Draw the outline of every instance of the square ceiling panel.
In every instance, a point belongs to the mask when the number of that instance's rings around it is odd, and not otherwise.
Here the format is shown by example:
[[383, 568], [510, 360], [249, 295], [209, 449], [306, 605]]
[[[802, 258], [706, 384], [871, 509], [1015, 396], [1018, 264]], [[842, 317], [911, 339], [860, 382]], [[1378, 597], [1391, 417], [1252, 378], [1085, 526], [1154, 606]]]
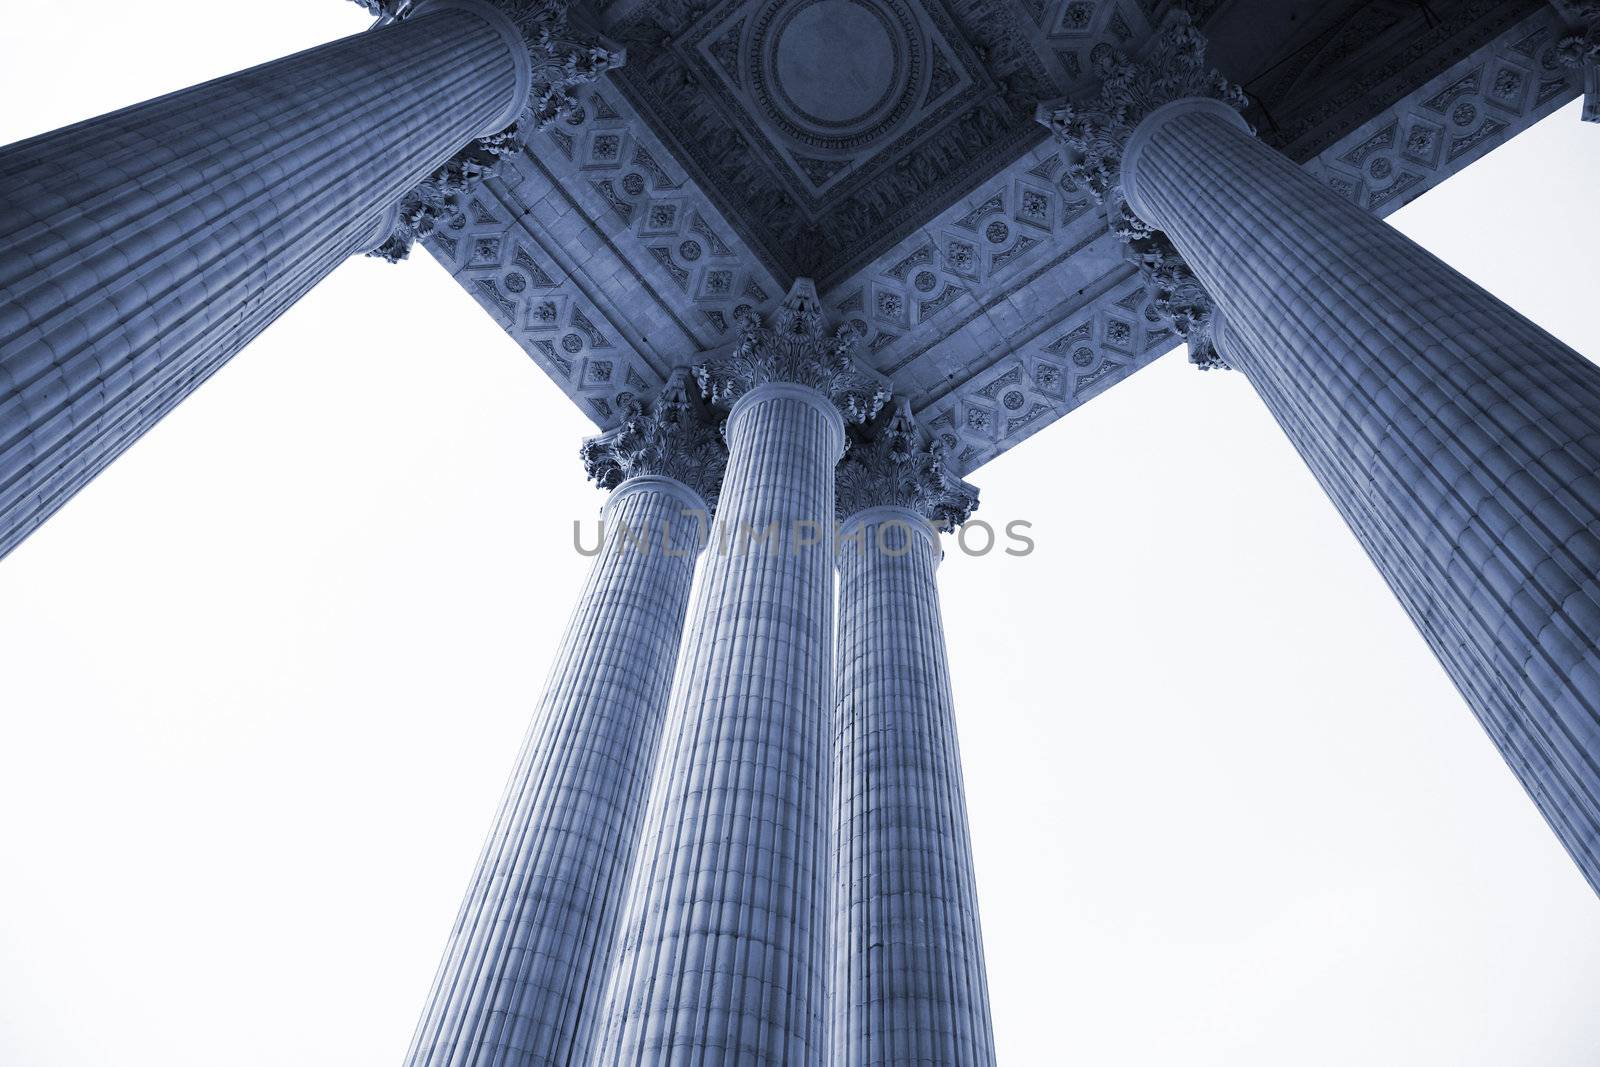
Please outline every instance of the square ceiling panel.
[[729, 0], [707, 7], [670, 0], [653, 0], [607, 31], [627, 44], [630, 62], [615, 75], [654, 127], [694, 170], [704, 187], [779, 275], [810, 275], [825, 284], [862, 264], [1039, 141], [1044, 131], [1032, 121], [1033, 102], [1058, 88], [1019, 30], [1026, 12], [1003, 0]]

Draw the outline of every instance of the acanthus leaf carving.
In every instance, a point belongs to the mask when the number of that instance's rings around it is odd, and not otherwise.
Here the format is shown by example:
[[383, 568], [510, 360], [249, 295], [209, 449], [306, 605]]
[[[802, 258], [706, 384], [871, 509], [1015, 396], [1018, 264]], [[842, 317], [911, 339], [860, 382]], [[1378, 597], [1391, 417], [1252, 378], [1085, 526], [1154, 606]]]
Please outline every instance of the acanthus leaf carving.
[[861, 434], [852, 437], [851, 446], [836, 469], [836, 514], [840, 522], [859, 512], [874, 507], [895, 506], [911, 510], [945, 532], [965, 522], [978, 505], [978, 490], [954, 475], [946, 464], [943, 446], [936, 440], [923, 445], [906, 399], [898, 398], [893, 408]]
[[1039, 104], [1036, 116], [1066, 149], [1067, 172], [1075, 183], [1086, 187], [1107, 210], [1113, 234], [1125, 244], [1127, 257], [1136, 264], [1154, 295], [1154, 305], [1189, 343], [1190, 361], [1202, 369], [1227, 369], [1208, 334], [1215, 303], [1169, 239], [1131, 210], [1122, 191], [1122, 156], [1135, 129], [1147, 115], [1173, 100], [1195, 96], [1218, 99], [1241, 111], [1249, 104], [1244, 91], [1205, 63], [1206, 41], [1186, 12], [1176, 10], [1137, 61], [1113, 51], [1098, 62], [1101, 85], [1095, 96], [1083, 102], [1064, 100]]
[[1170, 321], [1175, 331], [1187, 342], [1190, 362], [1203, 370], [1231, 368], [1218, 352], [1210, 336], [1216, 307], [1211, 296], [1164, 233], [1144, 225], [1123, 204], [1121, 210], [1126, 222], [1125, 253], [1140, 269], [1143, 279], [1151, 291], [1153, 308]]
[[1096, 65], [1101, 81], [1097, 95], [1080, 103], [1069, 99], [1040, 103], [1035, 116], [1067, 149], [1068, 174], [1103, 203], [1119, 198], [1122, 154], [1132, 133], [1144, 117], [1162, 105], [1184, 97], [1199, 96], [1217, 98], [1242, 111], [1249, 103], [1244, 91], [1205, 63], [1206, 41], [1188, 14], [1175, 10], [1140, 59], [1134, 60], [1114, 50], [1102, 56]]
[[[566, 0], [487, 0], [516, 27], [533, 60], [529, 100], [517, 120], [503, 131], [475, 139], [403, 198], [393, 228], [380, 245], [367, 254], [395, 262], [406, 259], [415, 241], [433, 231], [438, 218], [459, 204], [460, 195], [479, 182], [494, 175], [501, 158], [522, 149], [526, 135], [544, 130], [580, 107], [576, 89], [623, 65], [626, 51], [601, 42], [587, 42], [569, 24]], [[407, 19], [418, 7], [412, 0], [355, 0], [379, 18], [395, 21]]]
[[496, 173], [503, 158], [522, 149], [516, 125], [505, 131], [472, 141], [459, 153], [402, 198], [393, 226], [382, 244], [366, 254], [396, 263], [408, 258], [415, 241], [433, 232], [439, 219], [460, 206], [461, 198], [472, 186]]
[[891, 396], [876, 378], [857, 369], [854, 354], [860, 339], [859, 331], [847, 323], [829, 333], [825, 328], [820, 300], [811, 279], [798, 278], [780, 306], [771, 313], [769, 325], [754, 310], [739, 316], [740, 338], [730, 352], [696, 367], [694, 373], [708, 402], [729, 407], [742, 395], [761, 384], [790, 383], [814, 389], [834, 402], [849, 423], [862, 423], [874, 417]]
[[683, 483], [699, 494], [709, 507], [714, 509], [727, 461], [727, 451], [717, 419], [700, 403], [689, 368], [677, 368], [648, 406], [636, 399], [624, 401], [622, 422], [615, 430], [584, 440], [579, 453], [589, 478], [605, 489], [614, 489], [630, 478], [646, 475], [665, 476]]

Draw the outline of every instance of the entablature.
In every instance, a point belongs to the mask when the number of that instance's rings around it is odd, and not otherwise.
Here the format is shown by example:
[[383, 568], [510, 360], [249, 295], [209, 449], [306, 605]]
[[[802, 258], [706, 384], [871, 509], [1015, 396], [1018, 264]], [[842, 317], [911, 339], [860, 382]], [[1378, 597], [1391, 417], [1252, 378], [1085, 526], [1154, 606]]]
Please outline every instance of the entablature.
[[[772, 256], [762, 229], [765, 202], [711, 181], [700, 159], [684, 149], [684, 130], [665, 129], [659, 100], [640, 106], [649, 49], [623, 34], [630, 61], [581, 93], [582, 107], [511, 158], [425, 244], [528, 354], [600, 427], [612, 429], [628, 402], [658, 388], [671, 369], [733, 342], [744, 311], [769, 311], [794, 280]], [[919, 214], [851, 240], [843, 268], [818, 271], [823, 308], [862, 329], [861, 361], [908, 400], [924, 429], [942, 442], [955, 470], [963, 476], [1148, 364], [1178, 343], [1110, 231], [1102, 210], [1068, 175], [1060, 147], [1031, 118], [1026, 135], [981, 167], [963, 172], [966, 185], [920, 201]], [[1208, 55], [1247, 88], [1259, 133], [1357, 205], [1384, 216], [1568, 101], [1580, 90], [1554, 53], [1561, 26], [1555, 8], [1535, 0], [1434, 2], [1430, 17], [1414, 3], [1268, 5], [1264, 0], [1191, 4], [1212, 42]], [[1136, 48], [1170, 4], [1101, 0], [1032, 6], [1022, 0], [989, 0], [987, 8], [1014, 8], [1011, 22], [1053, 93], [1089, 91], [1096, 48]], [[608, 34], [644, 25], [657, 3], [604, 8]], [[685, 25], [729, 28], [738, 8], [670, 8]], [[691, 46], [674, 38], [664, 46], [703, 78], [703, 61], [718, 63], [711, 30], [695, 38], [699, 68], [678, 54]], [[1262, 10], [1304, 14], [1303, 28], [1282, 33], [1260, 21]]]

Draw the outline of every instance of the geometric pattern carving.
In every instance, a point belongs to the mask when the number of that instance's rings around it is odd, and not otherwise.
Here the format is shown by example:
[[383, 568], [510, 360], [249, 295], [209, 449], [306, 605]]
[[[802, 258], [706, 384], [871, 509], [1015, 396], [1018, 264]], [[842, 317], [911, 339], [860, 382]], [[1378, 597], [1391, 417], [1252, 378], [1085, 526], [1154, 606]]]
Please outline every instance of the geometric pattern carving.
[[[428, 240], [428, 247], [599, 426], [614, 427], [620, 405], [657, 389], [668, 370], [733, 342], [740, 310], [767, 312], [786, 288], [753, 249], [749, 234], [770, 223], [754, 170], [708, 194], [704, 161], [658, 136], [632, 103], [640, 83], [687, 72], [695, 55], [723, 71], [697, 70], [727, 87], [750, 56], [750, 25], [736, 33], [719, 8], [646, 0], [616, 16], [672, 55], [653, 57], [623, 32], [633, 70], [624, 94], [617, 71], [584, 90], [579, 112], [532, 139], [531, 152], [509, 158]], [[1072, 179], [1060, 147], [1041, 142], [990, 174], [968, 168], [946, 197], [921, 197], [913, 227], [892, 232], [881, 219], [866, 226], [856, 268], [819, 288], [828, 319], [861, 331], [856, 359], [908, 399], [920, 424], [944, 445], [952, 470], [962, 476], [1151, 362], [1177, 341], [1084, 188]], [[1264, 141], [1282, 147], [1333, 189], [1374, 214], [1387, 214], [1569, 100], [1578, 90], [1553, 55], [1560, 21], [1549, 7], [1462, 0], [1430, 28], [1411, 5], [1351, 6], [1349, 16], [1292, 53], [1294, 62], [1251, 86], [1270, 101], [1277, 126], [1252, 113]], [[1093, 70], [1113, 49], [1137, 54], [1157, 7], [1128, 0], [1045, 0], [1020, 6], [1008, 61], [1031, 70], [1041, 57], [1059, 87], [1093, 88]], [[845, 179], [818, 166], [809, 175], [786, 164], [789, 182], [810, 181], [820, 201], [845, 188]], [[697, 44], [651, 36], [674, 21], [726, 30]], [[700, 124], [720, 106], [705, 86], [699, 92]], [[1317, 96], [1313, 78], [1344, 79], [1338, 91]], [[978, 17], [970, 4], [943, 8], [957, 22]], [[1212, 4], [1190, 3], [1201, 23]], [[942, 45], [923, 39], [924, 78], [931, 48]], [[1424, 72], [1394, 92], [1397, 77]]]
[[[1124, 266], [1126, 281], [1033, 340], [1009, 351], [958, 390], [921, 410], [921, 421], [952, 458], [952, 469], [965, 474], [1162, 355], [1178, 340], [1169, 323], [1156, 308], [1150, 290]], [[1110, 238], [1101, 242], [1109, 250]]]
[[426, 245], [596, 424], [610, 430], [629, 404], [660, 387], [669, 369], [734, 339], [739, 315], [768, 308], [782, 293], [774, 280], [611, 85], [603, 79], [580, 94], [579, 106], [544, 132], [530, 137], [528, 151], [501, 161], [496, 177], [479, 186], [468, 203], [440, 224]]
[[[862, 330], [866, 351], [881, 355], [916, 328], [954, 310], [970, 309], [983, 293], [1004, 287], [1006, 280], [1027, 277], [1021, 268], [1059, 246], [1059, 241], [1069, 230], [1082, 231], [1093, 226], [1091, 197], [1067, 176], [1061, 153], [1049, 152], [983, 186], [980, 195], [952, 208], [918, 232], [910, 250], [901, 245], [837, 287], [826, 300], [835, 314]], [[872, 361], [888, 374], [900, 369], [889, 358]]]
[[601, 308], [589, 299], [567, 271], [533, 236], [515, 223], [524, 211], [514, 185], [503, 184], [521, 173], [508, 168], [498, 180], [479, 185], [465, 204], [442, 220], [425, 244], [546, 373], [561, 386], [598, 425], [610, 427], [630, 401], [641, 399], [660, 385], [666, 369], [632, 346]]
[[1554, 9], [1542, 9], [1482, 49], [1427, 82], [1395, 106], [1307, 164], [1307, 168], [1339, 194], [1380, 217], [1388, 214], [1519, 130], [1572, 98], [1576, 91], [1556, 52], [1562, 24]]
[[[877, 366], [898, 390], [912, 396], [919, 420], [945, 445], [955, 471], [963, 476], [1163, 354], [1178, 340], [1124, 260], [1108, 252], [1111, 239], [1104, 235], [1082, 245], [1081, 226], [1100, 225], [1092, 214], [1031, 254], [1030, 269], [993, 280], [992, 288], [939, 313], [917, 334], [880, 344], [884, 328], [875, 324], [867, 345], [879, 344]], [[1579, 90], [1550, 60], [1559, 21], [1551, 11], [1540, 9], [1415, 89], [1389, 110], [1360, 125], [1303, 166], [1367, 210], [1384, 216], [1573, 98]], [[1087, 302], [1045, 328], [1052, 305], [1038, 307], [1032, 323], [1009, 328], [1015, 339], [991, 337], [991, 318], [1033, 289], [1055, 279], [1058, 293], [1083, 288]], [[1025, 159], [968, 199], [973, 207], [999, 218], [992, 199], [1028, 170]], [[998, 305], [952, 333], [941, 327], [940, 314], [958, 322], [974, 314], [979, 296]], [[1037, 275], [1038, 268], [1063, 250], [1077, 251], [1052, 273]], [[871, 265], [875, 285], [886, 286], [891, 256]], [[829, 306], [839, 312], [843, 294], [855, 292], [854, 278], [828, 297]], [[904, 378], [929, 361], [939, 373], [921, 375], [917, 389]], [[1042, 174], [1052, 166], [1047, 158], [1033, 165]], [[1388, 177], [1375, 186], [1373, 171]], [[1003, 389], [994, 383], [1015, 374]]]
[[695, 0], [647, 0], [606, 28], [629, 49], [630, 63], [613, 76], [722, 206], [775, 273], [813, 277], [825, 289], [1041, 139], [1027, 123], [1035, 99], [1060, 92], [1066, 84], [1018, 7], [993, 0], [727, 0], [705, 6]]
[[641, 135], [641, 123], [627, 116], [627, 108], [607, 85], [586, 93], [585, 102], [562, 127], [547, 134], [542, 157], [555, 174], [580, 174], [583, 187], [611, 217], [601, 221], [615, 241], [626, 236], [641, 245], [674, 306], [687, 313], [696, 336], [709, 347], [731, 339], [734, 321], [745, 312], [758, 308], [778, 295], [770, 276], [736, 251], [733, 234], [665, 153]]

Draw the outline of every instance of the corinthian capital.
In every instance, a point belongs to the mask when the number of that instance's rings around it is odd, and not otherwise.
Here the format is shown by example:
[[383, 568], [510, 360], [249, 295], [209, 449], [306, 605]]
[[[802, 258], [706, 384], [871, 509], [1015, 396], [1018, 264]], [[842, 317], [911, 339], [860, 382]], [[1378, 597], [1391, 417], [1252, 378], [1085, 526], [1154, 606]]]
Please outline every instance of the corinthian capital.
[[1038, 104], [1035, 119], [1051, 130], [1057, 140], [1069, 149], [1067, 160], [1072, 178], [1087, 187], [1099, 201], [1113, 205], [1120, 201], [1121, 158], [1134, 129], [1144, 117], [1162, 105], [1184, 97], [1199, 96], [1218, 98], [1242, 111], [1248, 101], [1243, 91], [1205, 63], [1206, 40], [1185, 11], [1175, 11], [1136, 60], [1115, 51], [1096, 68], [1102, 80], [1097, 95], [1083, 100], [1062, 99]]
[[433, 232], [439, 219], [457, 208], [463, 195], [477, 183], [496, 174], [504, 157], [521, 151], [522, 143], [515, 126], [508, 130], [472, 141], [459, 153], [402, 198], [384, 242], [366, 254], [396, 263], [408, 258], [416, 240]]
[[686, 484], [703, 498], [708, 508], [714, 508], [727, 461], [727, 453], [717, 421], [699, 400], [687, 367], [675, 370], [648, 407], [637, 401], [628, 402], [621, 425], [608, 433], [584, 440], [580, 453], [588, 476], [602, 488], [613, 489], [629, 478], [645, 475], [665, 476]]
[[1202, 369], [1227, 368], [1210, 339], [1210, 324], [1215, 311], [1213, 299], [1167, 237], [1143, 221], [1129, 206], [1122, 190], [1122, 159], [1135, 129], [1147, 115], [1173, 100], [1197, 96], [1219, 99], [1241, 111], [1247, 104], [1244, 92], [1205, 63], [1206, 40], [1186, 13], [1177, 10], [1135, 61], [1116, 53], [1100, 66], [1101, 85], [1096, 96], [1080, 101], [1062, 100], [1040, 104], [1035, 115], [1065, 148], [1071, 177], [1089, 189], [1106, 210], [1111, 231], [1125, 244], [1127, 257], [1139, 268], [1154, 297], [1154, 304], [1188, 343], [1190, 361]]
[[1202, 370], [1231, 369], [1215, 347], [1212, 333], [1217, 308], [1211, 296], [1164, 233], [1148, 226], [1123, 204], [1121, 233], [1125, 242], [1125, 254], [1139, 268], [1146, 285], [1151, 289], [1153, 306], [1171, 322], [1175, 331], [1186, 341], [1190, 362]]
[[752, 311], [740, 320], [740, 339], [730, 352], [696, 367], [694, 372], [707, 401], [728, 406], [755, 386], [772, 383], [788, 383], [814, 389], [834, 402], [849, 423], [862, 423], [874, 417], [891, 395], [874, 377], [857, 369], [853, 355], [860, 337], [852, 327], [844, 324], [830, 333], [825, 328], [820, 302], [812, 280], [797, 279], [780, 307], [772, 313], [768, 324]]
[[978, 506], [978, 490], [949, 472], [939, 443], [921, 444], [908, 401], [900, 397], [893, 408], [852, 438], [850, 448], [836, 470], [836, 509], [839, 522], [869, 508], [894, 506], [909, 509], [946, 532], [964, 522]]
[[[566, 0], [473, 0], [502, 17], [529, 52], [528, 95], [516, 120], [505, 130], [474, 140], [402, 200], [395, 221], [382, 244], [368, 253], [395, 263], [406, 258], [416, 240], [432, 232], [438, 219], [459, 205], [462, 194], [482, 179], [493, 176], [502, 157], [522, 150], [527, 133], [541, 131], [579, 106], [576, 89], [624, 63], [626, 51], [570, 28]], [[428, 12], [429, 0], [354, 0], [381, 19], [392, 22]]]

